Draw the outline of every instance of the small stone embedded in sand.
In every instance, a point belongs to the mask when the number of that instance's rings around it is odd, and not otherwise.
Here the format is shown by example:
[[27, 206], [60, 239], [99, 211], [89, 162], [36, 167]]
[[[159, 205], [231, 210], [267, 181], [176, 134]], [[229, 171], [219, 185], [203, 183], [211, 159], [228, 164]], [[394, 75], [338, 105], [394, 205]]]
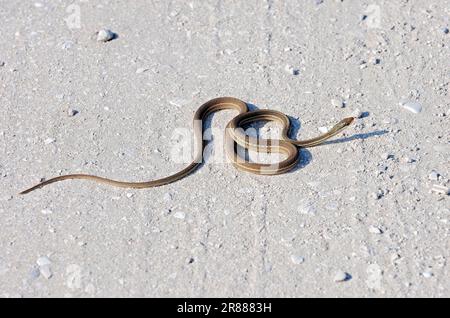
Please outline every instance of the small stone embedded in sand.
[[398, 263], [396, 262], [401, 259], [401, 256], [399, 254], [395, 253], [393, 254], [392, 254], [390, 259], [393, 265], [394, 263], [394, 265]]
[[136, 74], [141, 74], [148, 71], [150, 69], [146, 68], [139, 68], [136, 70]]
[[422, 110], [422, 106], [419, 102], [413, 101], [407, 101], [402, 103], [401, 102], [402, 107], [407, 110], [413, 113], [417, 114], [421, 112]]
[[163, 199], [166, 201], [171, 201], [172, 199], [172, 194], [168, 193], [165, 193]]
[[289, 65], [286, 65], [285, 67], [285, 71], [292, 75], [297, 75], [299, 74], [299, 70]]
[[178, 219], [185, 219], [185, 213], [183, 212], [175, 212], [173, 216]]
[[338, 107], [341, 108], [345, 107], [345, 102], [343, 100], [339, 99], [333, 99], [332, 98], [331, 103], [334, 107]]
[[68, 117], [74, 117], [77, 113], [78, 115], [78, 111], [74, 109], [70, 108], [68, 108], [67, 113]]
[[40, 275], [40, 271], [38, 267], [33, 267], [31, 271], [30, 272], [30, 277], [34, 279], [38, 278]]
[[113, 40], [116, 36], [116, 34], [110, 30], [108, 29], [104, 29], [99, 31], [98, 30], [97, 37], [97, 41], [100, 42], [107, 42]]
[[433, 277], [433, 273], [429, 271], [426, 271], [422, 273], [422, 276], [426, 278], [430, 278]]
[[449, 34], [450, 31], [449, 28], [445, 27], [443, 28], [442, 29], [443, 33], [445, 34]]
[[4, 67], [6, 64], [4, 61], [0, 61], [0, 67]]
[[48, 145], [53, 143], [57, 140], [53, 138], [48, 138], [44, 140], [44, 142], [47, 146]]
[[375, 226], [370, 226], [369, 231], [370, 233], [375, 234], [381, 234], [384, 232], [381, 229]]
[[41, 267], [42, 266], [46, 266], [51, 264], [51, 262], [48, 257], [44, 256], [39, 258], [38, 258], [36, 262], [37, 265]]
[[303, 257], [296, 255], [291, 255], [291, 260], [294, 264], [299, 265], [299, 264], [303, 264], [305, 260]]
[[49, 209], [45, 209], [41, 210], [41, 213], [44, 215], [49, 215], [53, 213], [53, 211]]
[[379, 65], [381, 63], [381, 59], [377, 57], [374, 57], [370, 59], [371, 64], [375, 65]]
[[39, 269], [40, 273], [44, 278], [49, 279], [53, 276], [53, 274], [49, 265], [44, 265], [46, 266], [40, 266]]
[[377, 200], [382, 198], [384, 195], [384, 191], [380, 189], [375, 192], [373, 192], [369, 195], [374, 199]]
[[415, 158], [407, 157], [403, 157], [402, 160], [403, 162], [408, 163], [412, 163], [416, 162], [416, 159]]
[[324, 134], [328, 132], [329, 130], [329, 128], [324, 126], [320, 127], [318, 127], [319, 132], [324, 133]]
[[432, 186], [431, 191], [432, 192], [443, 195], [450, 195], [450, 187], [448, 187], [441, 185], [436, 184]]
[[428, 177], [430, 181], [431, 180], [434, 181], [438, 181], [440, 174], [434, 170], [432, 170]]
[[360, 69], [366, 69], [367, 67], [367, 62], [363, 60], [359, 62], [359, 65]]
[[341, 270], [335, 274], [334, 279], [335, 282], [344, 282], [350, 280], [351, 276], [347, 273]]
[[317, 212], [317, 209], [312, 202], [305, 201], [307, 202], [302, 202], [299, 206], [299, 212], [302, 214], [308, 215], [315, 216]]

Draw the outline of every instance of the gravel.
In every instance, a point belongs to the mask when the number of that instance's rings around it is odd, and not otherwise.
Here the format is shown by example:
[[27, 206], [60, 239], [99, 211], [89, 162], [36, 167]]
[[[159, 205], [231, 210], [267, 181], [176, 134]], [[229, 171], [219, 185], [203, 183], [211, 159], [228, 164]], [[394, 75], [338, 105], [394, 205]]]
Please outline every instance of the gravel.
[[[450, 297], [449, 240], [448, 120], [450, 115], [448, 100], [449, 39], [446, 33], [448, 11], [445, 1], [431, 0], [425, 4], [417, 1], [270, 1], [262, 5], [260, 1], [169, 1], [62, 1], [35, 0], [43, 5], [38, 8], [26, 1], [4, 1], [1, 10], [0, 61], [7, 62], [0, 69], [0, 145], [0, 211], [1, 217], [0, 296], [51, 297], [418, 297]], [[273, 109], [291, 116], [291, 137], [303, 140], [314, 137], [349, 115], [359, 117], [349, 128], [322, 146], [300, 149], [300, 161], [290, 173], [274, 176], [261, 176], [237, 170], [223, 160], [222, 143], [225, 127], [236, 112], [224, 110], [204, 122], [213, 137], [208, 147], [221, 163], [209, 157], [194, 173], [176, 183], [149, 189], [136, 190], [113, 187], [84, 180], [71, 180], [55, 183], [24, 196], [17, 193], [41, 180], [69, 173], [88, 173], [125, 181], [146, 181], [176, 173], [191, 163], [174, 160], [175, 148], [192, 146], [192, 116], [201, 104], [217, 96], [235, 96], [250, 103], [252, 109]], [[278, 125], [261, 123], [253, 125], [264, 134]], [[79, 28], [66, 22], [76, 20], [76, 7], [80, 9]], [[47, 262], [35, 264], [39, 257], [47, 257]]]

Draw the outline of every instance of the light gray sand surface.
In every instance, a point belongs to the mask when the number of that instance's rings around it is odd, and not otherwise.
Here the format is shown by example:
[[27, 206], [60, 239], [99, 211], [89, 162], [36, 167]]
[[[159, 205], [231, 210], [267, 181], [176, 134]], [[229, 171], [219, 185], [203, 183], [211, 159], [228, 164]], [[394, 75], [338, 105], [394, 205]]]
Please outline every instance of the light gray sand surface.
[[[261, 1], [100, 1], [0, 0], [0, 297], [72, 296], [313, 296], [350, 297], [450, 296], [450, 209], [448, 195], [431, 192], [432, 185], [449, 186], [449, 39], [449, 1], [359, 1], [355, 0]], [[360, 109], [364, 116], [331, 144], [302, 151], [302, 163], [291, 173], [267, 178], [237, 171], [230, 165], [208, 160], [197, 172], [175, 184], [148, 190], [125, 190], [85, 181], [64, 181], [21, 197], [17, 193], [44, 178], [70, 173], [88, 173], [125, 180], [141, 181], [165, 176], [187, 165], [173, 161], [174, 131], [179, 128], [190, 129], [193, 113], [201, 103], [218, 96], [234, 96], [263, 109], [275, 109], [299, 119], [298, 139], [319, 135], [318, 127], [327, 127]], [[214, 138], [219, 138], [233, 113], [224, 111], [213, 117]], [[118, 35], [111, 42], [97, 42], [97, 31], [107, 28]]]

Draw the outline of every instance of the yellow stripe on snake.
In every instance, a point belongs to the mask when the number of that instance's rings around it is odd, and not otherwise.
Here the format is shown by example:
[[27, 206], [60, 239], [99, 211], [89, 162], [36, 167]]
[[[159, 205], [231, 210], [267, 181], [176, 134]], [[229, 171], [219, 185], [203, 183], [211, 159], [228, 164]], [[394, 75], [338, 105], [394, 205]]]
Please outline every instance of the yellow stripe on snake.
[[[208, 115], [218, 111], [228, 109], [235, 110], [240, 113], [226, 125], [225, 142], [225, 147], [228, 158], [237, 169], [261, 175], [274, 175], [284, 173], [295, 167], [299, 160], [299, 148], [311, 147], [319, 145], [336, 135], [352, 123], [355, 118], [349, 117], [344, 119], [331, 128], [328, 132], [315, 138], [301, 141], [290, 139], [288, 135], [290, 124], [289, 118], [283, 113], [272, 110], [263, 110], [249, 111], [247, 104], [239, 99], [228, 97], [219, 97], [211, 100], [201, 105], [194, 115], [194, 123], [195, 153], [193, 162], [185, 168], [175, 174], [159, 179], [143, 182], [130, 182], [118, 181], [98, 176], [83, 174], [72, 174], [55, 177], [44, 181], [20, 193], [25, 194], [52, 183], [69, 179], [85, 179], [117, 187], [142, 189], [160, 186], [172, 183], [185, 177], [196, 169], [203, 161], [203, 151], [205, 144], [203, 137], [203, 122]], [[256, 121], [274, 121], [282, 125], [281, 139], [266, 139], [250, 137], [244, 133], [242, 127]], [[283, 153], [287, 158], [275, 164], [253, 163], [243, 159], [238, 155], [236, 144], [248, 150], [269, 153]]]

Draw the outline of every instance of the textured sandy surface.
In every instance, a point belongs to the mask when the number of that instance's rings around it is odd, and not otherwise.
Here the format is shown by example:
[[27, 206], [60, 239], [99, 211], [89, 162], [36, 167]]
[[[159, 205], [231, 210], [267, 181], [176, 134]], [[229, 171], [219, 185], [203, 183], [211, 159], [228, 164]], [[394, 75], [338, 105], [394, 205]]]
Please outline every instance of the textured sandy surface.
[[[433, 184], [449, 185], [449, 33], [449, 1], [331, 1], [102, 1], [0, 1], [0, 66], [0, 121], [0, 296], [288, 296], [374, 296], [450, 296], [450, 209], [448, 196], [429, 192]], [[174, 128], [190, 128], [192, 115], [200, 104], [216, 96], [234, 96], [262, 108], [277, 109], [299, 119], [298, 139], [318, 135], [318, 127], [329, 125], [359, 109], [366, 114], [334, 143], [303, 151], [303, 162], [291, 173], [270, 178], [239, 172], [229, 165], [208, 161], [198, 172], [175, 184], [142, 191], [124, 190], [82, 181], [65, 181], [21, 197], [16, 193], [44, 178], [67, 173], [82, 172], [128, 180], [145, 180], [164, 176], [185, 166], [172, 160]], [[117, 33], [119, 38], [103, 44], [95, 41], [95, 32], [106, 27]], [[213, 117], [212, 125], [220, 136], [232, 113], [223, 112]], [[418, 101], [424, 109], [418, 115], [398, 105], [405, 100]], [[345, 108], [332, 106], [331, 99], [345, 100]], [[346, 282], [335, 282], [344, 272], [349, 275]], [[79, 112], [73, 118], [66, 115], [70, 107]], [[286, 70], [290, 67], [299, 71], [297, 76]], [[434, 169], [441, 177], [429, 179]]]

